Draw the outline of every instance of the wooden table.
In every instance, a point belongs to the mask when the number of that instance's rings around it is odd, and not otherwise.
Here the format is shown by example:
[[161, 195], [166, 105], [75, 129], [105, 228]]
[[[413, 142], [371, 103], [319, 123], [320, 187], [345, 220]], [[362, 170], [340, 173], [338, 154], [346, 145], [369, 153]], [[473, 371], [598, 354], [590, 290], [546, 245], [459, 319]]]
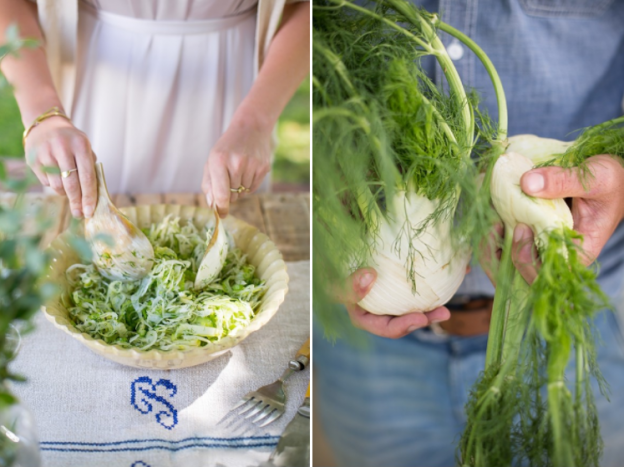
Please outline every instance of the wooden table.
[[[268, 193], [247, 195], [232, 205], [231, 211], [232, 215], [253, 225], [270, 237], [282, 253], [286, 261], [308, 260], [310, 256], [310, 196], [306, 193]], [[113, 200], [117, 207], [121, 208], [126, 206], [164, 203], [199, 206], [207, 206], [204, 194], [188, 193], [175, 193], [173, 194], [156, 194], [114, 195]], [[31, 195], [33, 202], [44, 202], [51, 215], [58, 220], [50, 230], [43, 243], [47, 244], [57, 235], [66, 229], [71, 218], [69, 207], [66, 198], [55, 196], [44, 197], [41, 193]]]

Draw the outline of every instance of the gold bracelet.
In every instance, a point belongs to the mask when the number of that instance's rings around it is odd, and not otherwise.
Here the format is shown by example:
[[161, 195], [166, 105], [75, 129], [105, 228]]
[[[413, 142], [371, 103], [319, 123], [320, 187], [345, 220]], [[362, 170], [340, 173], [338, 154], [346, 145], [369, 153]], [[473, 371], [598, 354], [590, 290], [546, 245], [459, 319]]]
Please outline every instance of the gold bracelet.
[[51, 117], [60, 116], [71, 122], [71, 120], [62, 110], [55, 106], [38, 116], [28, 128], [24, 130], [23, 137], [23, 145], [25, 149], [26, 139], [30, 132], [43, 121]]

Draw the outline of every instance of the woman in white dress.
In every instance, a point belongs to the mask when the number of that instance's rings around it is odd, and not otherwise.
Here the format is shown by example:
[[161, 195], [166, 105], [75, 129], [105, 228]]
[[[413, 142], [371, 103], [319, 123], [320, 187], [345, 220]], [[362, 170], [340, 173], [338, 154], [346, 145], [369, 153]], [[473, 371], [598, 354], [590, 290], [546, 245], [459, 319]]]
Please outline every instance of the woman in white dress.
[[[0, 31], [17, 22], [22, 36], [40, 39], [41, 48], [21, 51], [19, 57], [7, 56], [2, 62], [2, 71], [13, 86], [25, 128], [30, 130], [25, 138], [26, 160], [43, 185], [68, 196], [73, 216], [90, 218], [96, 203], [94, 159], [103, 162], [110, 191], [128, 193], [190, 192], [204, 190], [208, 202], [224, 217], [240, 193], [259, 189], [269, 170], [273, 146], [273, 128], [281, 112], [309, 70], [309, 3], [289, 0], [36, 0], [0, 0]], [[61, 174], [41, 170], [45, 166], [58, 167]]]

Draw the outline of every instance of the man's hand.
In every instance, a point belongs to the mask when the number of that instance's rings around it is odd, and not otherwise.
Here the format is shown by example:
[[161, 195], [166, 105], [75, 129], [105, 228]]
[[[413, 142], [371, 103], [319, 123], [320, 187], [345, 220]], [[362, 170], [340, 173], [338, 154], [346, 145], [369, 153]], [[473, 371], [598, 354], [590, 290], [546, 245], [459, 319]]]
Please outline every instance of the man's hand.
[[[590, 173], [586, 179], [586, 188], [579, 179], [578, 169], [564, 169], [557, 167], [549, 167], [534, 169], [524, 174], [521, 179], [521, 188], [526, 194], [541, 198], [572, 198], [572, 213], [574, 221], [574, 229], [583, 235], [584, 264], [589, 265], [597, 258], [606, 243], [624, 217], [624, 168], [619, 160], [610, 155], [596, 155], [587, 160]], [[514, 230], [514, 241], [512, 249], [512, 259], [515, 266], [529, 284], [535, 280], [540, 265], [534, 246], [532, 229], [520, 223]]]
[[425, 327], [433, 323], [447, 320], [451, 317], [449, 310], [443, 306], [427, 313], [415, 312], [406, 314], [401, 316], [377, 315], [368, 312], [357, 305], [373, 287], [377, 274], [373, 268], [365, 268], [356, 271], [350, 277], [351, 288], [341, 300], [345, 305], [354, 326], [379, 336], [396, 339], [404, 336], [420, 328]]

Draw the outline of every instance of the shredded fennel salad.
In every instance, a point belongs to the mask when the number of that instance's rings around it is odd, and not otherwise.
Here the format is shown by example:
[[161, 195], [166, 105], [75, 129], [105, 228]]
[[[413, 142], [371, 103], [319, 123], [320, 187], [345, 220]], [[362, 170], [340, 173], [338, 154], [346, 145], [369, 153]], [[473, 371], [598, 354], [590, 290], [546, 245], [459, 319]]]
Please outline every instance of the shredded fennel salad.
[[66, 274], [72, 291], [64, 297], [71, 318], [77, 329], [94, 337], [125, 348], [171, 350], [184, 350], [205, 345], [218, 340], [247, 326], [253, 318], [266, 288], [264, 282], [257, 277], [254, 266], [248, 264], [240, 249], [230, 248], [224, 265], [217, 279], [200, 291], [194, 290], [194, 279], [213, 229], [205, 227], [201, 231], [191, 222], [181, 226], [179, 217], [167, 216], [163, 221], [143, 230], [154, 247], [155, 261], [152, 271], [142, 280], [126, 282], [108, 280], [100, 274], [93, 264], [74, 264], [67, 269]]

